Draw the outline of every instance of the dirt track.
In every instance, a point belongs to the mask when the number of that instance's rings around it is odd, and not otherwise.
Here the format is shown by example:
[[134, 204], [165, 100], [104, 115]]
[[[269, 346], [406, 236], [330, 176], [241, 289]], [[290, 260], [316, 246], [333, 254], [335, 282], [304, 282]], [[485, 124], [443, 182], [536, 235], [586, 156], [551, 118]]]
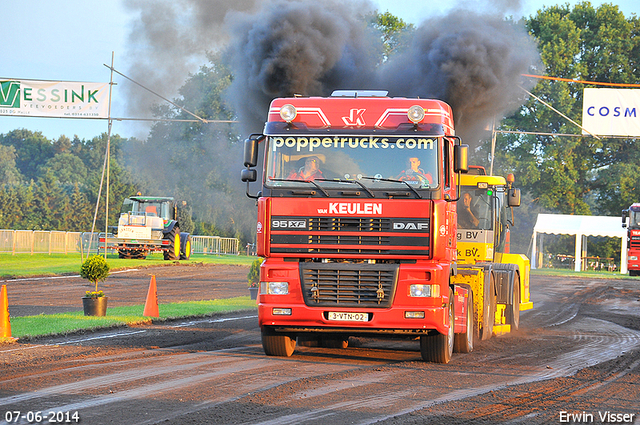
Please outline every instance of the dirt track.
[[[472, 354], [457, 354], [447, 366], [421, 362], [417, 342], [352, 339], [346, 350], [299, 347], [291, 358], [271, 358], [263, 355], [255, 314], [237, 314], [187, 321], [165, 323], [0, 346], [0, 413], [11, 410], [78, 411], [83, 423], [180, 424], [241, 423], [285, 424], [304, 423], [331, 424], [364, 423], [414, 424], [571, 423], [569, 415], [583, 415], [581, 422], [606, 423], [600, 415], [614, 414], [619, 423], [640, 423], [640, 283], [636, 280], [588, 280], [533, 277], [531, 286], [535, 308], [522, 314], [520, 331], [479, 343]], [[226, 290], [246, 296], [246, 268], [206, 267], [178, 270], [146, 270], [120, 286], [146, 293], [150, 271], [158, 278], [160, 297], [179, 297], [188, 292], [200, 298], [222, 297]], [[116, 295], [116, 287], [107, 289], [116, 302], [134, 302]], [[70, 290], [77, 291], [76, 283], [69, 282]], [[183, 279], [176, 276], [191, 274], [193, 278]], [[196, 281], [206, 287], [197, 289]]]
[[[113, 272], [105, 282], [99, 284], [99, 289], [104, 291], [108, 298], [108, 306], [113, 307], [127, 305], [144, 304], [152, 275], [156, 278], [159, 303], [227, 298], [248, 295], [247, 282], [248, 266], [194, 263], [189, 265], [168, 265], [149, 268], [129, 269]], [[82, 310], [82, 297], [87, 290], [94, 290], [93, 286], [84, 279], [76, 275], [56, 278], [20, 279], [0, 281], [0, 284], [7, 284], [10, 312], [12, 317]]]

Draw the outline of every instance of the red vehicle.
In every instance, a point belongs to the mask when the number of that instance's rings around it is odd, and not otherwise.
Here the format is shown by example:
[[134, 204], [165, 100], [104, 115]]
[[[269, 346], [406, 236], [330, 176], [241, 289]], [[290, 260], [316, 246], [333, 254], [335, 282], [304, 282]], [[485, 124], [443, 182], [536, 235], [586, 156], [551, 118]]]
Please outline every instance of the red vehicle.
[[[312, 97], [279, 98], [272, 101], [263, 134], [251, 135], [245, 142], [245, 168], [241, 179], [247, 183], [247, 195], [256, 198], [258, 207], [257, 238], [258, 255], [265, 258], [260, 270], [259, 315], [263, 347], [266, 355], [291, 356], [297, 343], [346, 348], [350, 336], [419, 338], [423, 360], [446, 363], [451, 359], [455, 341], [472, 338], [473, 330], [467, 328], [468, 288], [464, 285], [453, 285], [452, 278], [456, 273], [456, 207], [459, 173], [467, 170], [467, 148], [455, 134], [451, 108], [440, 100], [385, 97], [387, 93], [343, 91], [326, 98]], [[259, 144], [264, 145], [264, 163], [261, 192], [250, 195], [250, 182], [256, 181]]]
[[640, 275], [640, 203], [634, 203], [627, 209], [622, 211], [622, 228], [628, 227], [627, 235], [627, 239], [628, 253], [627, 251], [628, 271], [630, 276], [636, 276]]

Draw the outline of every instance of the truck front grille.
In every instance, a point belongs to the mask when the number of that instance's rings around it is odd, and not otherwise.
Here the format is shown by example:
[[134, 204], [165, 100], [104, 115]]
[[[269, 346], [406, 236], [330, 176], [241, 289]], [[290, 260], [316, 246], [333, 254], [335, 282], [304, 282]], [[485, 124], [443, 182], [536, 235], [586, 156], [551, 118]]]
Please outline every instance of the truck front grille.
[[390, 307], [395, 291], [397, 266], [392, 264], [366, 264], [330, 263], [325, 264], [317, 263], [300, 263], [300, 269], [304, 300], [307, 306], [346, 307]]
[[315, 217], [273, 216], [270, 229], [269, 248], [270, 252], [275, 254], [298, 255], [306, 257], [320, 255], [356, 255], [360, 257], [384, 256], [429, 256], [431, 243], [430, 232], [431, 221], [429, 217], [415, 218], [374, 218], [352, 217]]
[[368, 218], [346, 217], [313, 217], [309, 219], [309, 231], [341, 231], [374, 232], [388, 232], [392, 230], [392, 224], [390, 219], [382, 218]]

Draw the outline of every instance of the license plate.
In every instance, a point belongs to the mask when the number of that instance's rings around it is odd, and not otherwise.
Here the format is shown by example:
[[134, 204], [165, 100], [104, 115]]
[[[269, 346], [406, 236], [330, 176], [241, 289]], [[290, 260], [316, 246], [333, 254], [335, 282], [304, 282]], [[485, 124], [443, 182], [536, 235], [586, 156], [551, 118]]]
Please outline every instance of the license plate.
[[368, 320], [368, 313], [361, 313], [339, 312], [328, 312], [328, 320], [341, 321], [346, 321], [367, 322]]

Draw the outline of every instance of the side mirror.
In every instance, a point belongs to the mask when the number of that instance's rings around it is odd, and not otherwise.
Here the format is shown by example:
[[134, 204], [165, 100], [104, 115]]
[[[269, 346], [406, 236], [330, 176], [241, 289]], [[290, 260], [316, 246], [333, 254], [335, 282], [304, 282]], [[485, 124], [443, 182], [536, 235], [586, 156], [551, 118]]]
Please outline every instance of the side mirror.
[[629, 216], [629, 210], [627, 209], [623, 210], [622, 211], [622, 227], [625, 228], [627, 227], [626, 218], [630, 217]]
[[456, 173], [467, 172], [469, 168], [468, 163], [468, 150], [469, 146], [465, 144], [459, 145], [454, 145], [454, 172]]
[[246, 168], [248, 169], [243, 169], [241, 172], [241, 180], [244, 182], [255, 182], [257, 179], [257, 171], [254, 169], [250, 169]]
[[259, 139], [254, 138], [250, 138], [245, 140], [244, 145], [244, 166], [250, 168], [256, 166], [258, 161], [258, 153]]
[[519, 207], [521, 204], [521, 194], [520, 189], [513, 188], [508, 190], [508, 206], [511, 207]]

